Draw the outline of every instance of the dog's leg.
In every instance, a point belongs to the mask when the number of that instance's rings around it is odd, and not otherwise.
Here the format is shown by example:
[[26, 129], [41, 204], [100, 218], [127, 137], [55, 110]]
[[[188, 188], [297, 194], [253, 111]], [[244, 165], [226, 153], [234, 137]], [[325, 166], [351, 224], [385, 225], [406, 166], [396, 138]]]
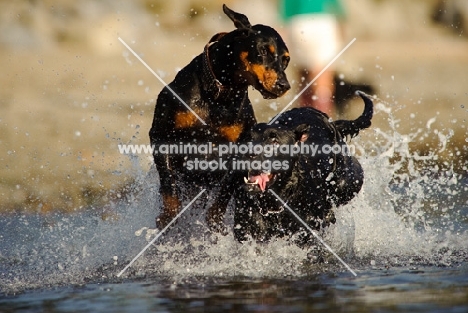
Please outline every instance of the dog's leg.
[[162, 197], [163, 205], [162, 210], [160, 214], [156, 219], [156, 223], [157, 227], [161, 229], [165, 227], [178, 213], [180, 209], [181, 204], [178, 196], [174, 173], [171, 167], [170, 160], [169, 156], [155, 155], [154, 159], [160, 178], [160, 185], [161, 183], [160, 192]]
[[[243, 178], [247, 174], [242, 171], [236, 170], [231, 170], [225, 174], [221, 181], [221, 186], [215, 201], [210, 208], [208, 208], [206, 215], [206, 220], [209, 227], [212, 231], [222, 233], [223, 235], [227, 235], [227, 230], [223, 220], [229, 203], [231, 199], [235, 194], [237, 187], [243, 184]], [[249, 135], [250, 128], [256, 123], [253, 110], [249, 100], [247, 98], [248, 103], [245, 107], [245, 116], [250, 116], [251, 120], [247, 122], [243, 128], [244, 132], [239, 135], [238, 143], [246, 142]], [[232, 159], [229, 159], [228, 168], [232, 168]]]
[[225, 235], [228, 233], [224, 224], [224, 218], [227, 208], [228, 204], [235, 192], [236, 186], [236, 182], [238, 183], [241, 179], [242, 174], [238, 171], [232, 171], [227, 173], [226, 173], [221, 184], [221, 187], [215, 200], [211, 207], [207, 211], [206, 218], [209, 228], [213, 231], [221, 233]]
[[227, 195], [225, 190], [224, 192], [222, 187], [220, 193], [215, 202], [207, 211], [206, 219], [209, 227], [212, 231], [221, 233], [226, 236], [227, 230], [224, 224], [224, 218], [226, 211], [227, 206], [231, 198], [232, 194]]

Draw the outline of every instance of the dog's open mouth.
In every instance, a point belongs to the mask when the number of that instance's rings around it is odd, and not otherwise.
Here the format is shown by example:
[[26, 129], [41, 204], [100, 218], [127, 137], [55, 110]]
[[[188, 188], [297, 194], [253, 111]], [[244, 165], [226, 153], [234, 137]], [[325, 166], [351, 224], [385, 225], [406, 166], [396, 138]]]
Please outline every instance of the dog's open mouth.
[[250, 172], [248, 177], [249, 178], [245, 177], [244, 178], [245, 183], [249, 185], [258, 186], [262, 192], [266, 190], [267, 183], [271, 183], [275, 180], [276, 176], [276, 175], [269, 172], [262, 172], [255, 174], [251, 173]]

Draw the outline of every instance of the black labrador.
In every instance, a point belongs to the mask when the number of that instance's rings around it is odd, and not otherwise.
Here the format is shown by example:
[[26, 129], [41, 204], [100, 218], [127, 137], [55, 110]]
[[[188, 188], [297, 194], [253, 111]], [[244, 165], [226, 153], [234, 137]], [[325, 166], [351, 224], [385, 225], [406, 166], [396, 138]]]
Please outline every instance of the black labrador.
[[[302, 225], [284, 206], [283, 201], [313, 229], [317, 230], [336, 222], [332, 208], [346, 204], [357, 195], [362, 186], [364, 177], [363, 169], [358, 161], [352, 154], [353, 150], [346, 142], [346, 138], [358, 135], [359, 131], [370, 126], [373, 113], [373, 103], [364, 93], [358, 92], [359, 96], [364, 100], [365, 106], [363, 114], [355, 120], [339, 120], [332, 123], [327, 115], [313, 108], [296, 108], [282, 114], [270, 125], [263, 123], [257, 124], [250, 133], [250, 138], [253, 148], [243, 161], [250, 163], [250, 169], [244, 183], [238, 188], [235, 198], [234, 233], [237, 240], [244, 241], [250, 236], [257, 241], [266, 241], [274, 237], [292, 236], [298, 233], [307, 233]], [[310, 234], [295, 239], [303, 242], [308, 240]]]

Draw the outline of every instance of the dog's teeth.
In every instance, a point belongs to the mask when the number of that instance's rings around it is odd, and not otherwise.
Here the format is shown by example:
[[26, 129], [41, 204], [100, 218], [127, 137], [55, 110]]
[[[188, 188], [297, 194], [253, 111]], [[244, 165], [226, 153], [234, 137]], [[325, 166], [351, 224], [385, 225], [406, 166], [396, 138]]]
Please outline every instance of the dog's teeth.
[[255, 185], [258, 184], [258, 177], [255, 182], [250, 182], [245, 176], [244, 178], [244, 182], [247, 184]]

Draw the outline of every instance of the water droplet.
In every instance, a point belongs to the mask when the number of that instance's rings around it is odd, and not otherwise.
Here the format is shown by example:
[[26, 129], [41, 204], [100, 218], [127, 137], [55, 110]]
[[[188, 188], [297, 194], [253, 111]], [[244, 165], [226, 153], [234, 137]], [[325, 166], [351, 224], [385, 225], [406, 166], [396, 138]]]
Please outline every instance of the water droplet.
[[135, 236], [139, 236], [138, 237], [142, 235], [142, 232], [148, 229], [147, 227], [144, 227], [136, 231], [135, 232]]

